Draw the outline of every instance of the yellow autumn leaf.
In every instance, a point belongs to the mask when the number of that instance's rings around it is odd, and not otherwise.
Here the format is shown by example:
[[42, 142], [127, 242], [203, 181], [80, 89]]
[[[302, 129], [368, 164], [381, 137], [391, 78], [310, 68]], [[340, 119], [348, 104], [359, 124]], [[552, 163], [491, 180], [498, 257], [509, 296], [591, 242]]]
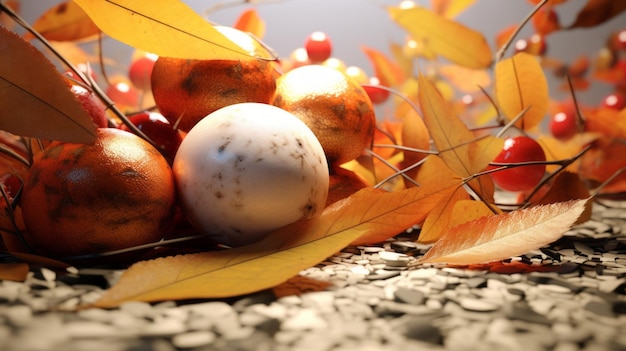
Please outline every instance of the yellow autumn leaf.
[[[49, 9], [34, 22], [33, 28], [48, 40], [59, 41], [74, 41], [93, 37], [100, 33], [99, 29], [81, 8], [73, 1], [65, 1]], [[30, 40], [35, 37], [28, 31], [24, 36], [24, 40]]]
[[516, 126], [523, 129], [531, 129], [538, 126], [548, 111], [549, 98], [548, 83], [542, 68], [536, 56], [524, 52], [520, 52], [509, 58], [499, 61], [495, 67], [495, 91], [496, 99], [501, 111], [508, 120], [512, 120], [523, 111], [528, 109], [523, 116], [517, 121]]
[[433, 9], [433, 11], [447, 18], [454, 18], [476, 2], [476, 0], [431, 0], [431, 6]]
[[440, 65], [437, 72], [460, 91], [466, 93], [471, 93], [480, 92], [482, 88], [488, 88], [491, 84], [491, 76], [485, 69], [470, 69], [462, 66], [454, 65]]
[[415, 40], [426, 42], [430, 50], [452, 62], [470, 68], [485, 68], [490, 66], [492, 62], [492, 52], [483, 34], [450, 19], [441, 16], [423, 7], [415, 6], [410, 8], [392, 7], [388, 8], [391, 17], [396, 23], [407, 31]]
[[381, 85], [389, 87], [394, 87], [400, 84], [404, 81], [404, 71], [398, 64], [393, 61], [383, 53], [375, 49], [363, 46], [362, 49], [370, 61], [373, 67], [375, 76], [380, 80]]
[[220, 298], [241, 295], [273, 287], [288, 280], [302, 270], [320, 262], [362, 236], [379, 237], [390, 237], [415, 224], [431, 205], [431, 197], [436, 198], [450, 186], [459, 186], [458, 181], [448, 182], [436, 182], [431, 185], [394, 192], [388, 192], [378, 189], [366, 188], [343, 200], [336, 202], [325, 209], [321, 216], [310, 220], [297, 222], [277, 230], [258, 243], [226, 250], [160, 258], [134, 264], [124, 273], [118, 282], [95, 303], [93, 307], [113, 307], [127, 301], [157, 301], [169, 299]]
[[540, 248], [558, 239], [574, 224], [585, 209], [585, 205], [590, 199], [583, 199], [538, 206], [480, 218], [452, 228], [445, 233], [424, 256], [418, 259], [418, 263], [432, 263], [436, 262], [461, 265], [467, 265], [492, 262], [523, 254], [529, 251]]
[[419, 87], [418, 97], [425, 122], [436, 147], [448, 167], [458, 175], [464, 177], [469, 177], [485, 169], [488, 165], [500, 152], [503, 146], [503, 140], [492, 136], [488, 136], [478, 139], [455, 114], [451, 105], [445, 101], [432, 82], [419, 73], [418, 78]]
[[[239, 46], [222, 34], [186, 4], [178, 0], [158, 0], [144, 1], [122, 0], [73, 0], [81, 7], [103, 32], [117, 40], [134, 47], [160, 56], [193, 59], [220, 59], [245, 60], [254, 59], [247, 50]], [[267, 51], [260, 58], [267, 59], [275, 59], [271, 53]]]

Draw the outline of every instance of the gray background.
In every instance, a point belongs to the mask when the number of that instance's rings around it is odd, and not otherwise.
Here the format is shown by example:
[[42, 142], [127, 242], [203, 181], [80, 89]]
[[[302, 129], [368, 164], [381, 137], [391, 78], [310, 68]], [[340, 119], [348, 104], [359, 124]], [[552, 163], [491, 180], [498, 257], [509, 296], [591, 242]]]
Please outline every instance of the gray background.
[[[266, 22], [266, 31], [265, 42], [276, 50], [282, 57], [286, 57], [296, 48], [302, 46], [307, 35], [313, 31], [320, 30], [326, 32], [331, 38], [334, 44], [334, 56], [340, 58], [348, 65], [358, 65], [371, 74], [372, 67], [360, 48], [364, 45], [388, 52], [389, 42], [403, 43], [406, 37], [405, 32], [391, 21], [384, 7], [397, 5], [400, 1], [392, 0], [258, 0], [248, 2], [254, 3], [261, 16]], [[459, 21], [473, 28], [483, 32], [494, 50], [494, 38], [500, 30], [511, 24], [520, 22], [533, 7], [527, 0], [477, 0], [475, 4], [458, 17]], [[595, 53], [603, 46], [607, 35], [613, 31], [626, 28], [626, 15], [622, 14], [603, 25], [592, 29], [579, 29], [555, 33], [548, 38], [549, 55], [567, 61], [572, 61], [582, 53]], [[225, 4], [229, 5], [211, 13], [207, 18], [224, 25], [231, 25], [243, 9], [252, 6], [242, 1], [223, 1], [185, 0], [184, 2], [203, 15], [216, 4]], [[23, 17], [32, 22], [46, 9], [61, 1], [55, 0], [22, 0]], [[125, 64], [132, 53], [132, 49], [107, 38], [105, 55]], [[563, 24], [570, 24], [578, 10], [585, 4], [586, 0], [570, 0], [567, 4], [558, 6], [560, 18]], [[591, 90], [578, 95], [582, 102], [594, 103], [611, 90], [607, 84], [594, 84]], [[552, 96], [558, 98], [565, 96], [556, 89], [557, 83], [550, 81]], [[523, 37], [530, 35], [533, 29], [529, 25], [519, 36]], [[415, 2], [428, 6], [430, 2], [425, 0]]]

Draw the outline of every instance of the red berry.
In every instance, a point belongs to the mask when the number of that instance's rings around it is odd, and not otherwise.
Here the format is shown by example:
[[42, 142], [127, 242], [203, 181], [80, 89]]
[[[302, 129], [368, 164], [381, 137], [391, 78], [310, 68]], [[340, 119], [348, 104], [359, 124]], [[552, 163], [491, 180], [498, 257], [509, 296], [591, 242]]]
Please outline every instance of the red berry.
[[369, 84], [362, 86], [368, 95], [370, 99], [373, 104], [381, 104], [385, 102], [388, 98], [390, 93], [387, 89], [379, 88], [380, 84], [380, 80], [376, 77], [371, 77], [369, 80]]
[[617, 32], [610, 36], [609, 42], [609, 46], [613, 49], [617, 51], [622, 51], [626, 50], [626, 29]]
[[151, 76], [152, 72], [156, 59], [153, 55], [146, 55], [139, 58], [133, 61], [129, 67], [128, 76], [133, 85], [137, 88], [145, 91], [151, 89]]
[[104, 104], [96, 97], [92, 91], [81, 85], [76, 84], [72, 84], [70, 87], [71, 92], [73, 93], [81, 104], [83, 108], [89, 115], [94, 123], [98, 127], [107, 127], [108, 123], [108, 120], [105, 112], [106, 108]]
[[112, 101], [119, 105], [123, 108], [128, 108], [132, 109], [136, 108], [139, 103], [139, 94], [136, 88], [124, 81], [120, 81], [110, 85], [107, 87], [106, 94]]
[[[142, 112], [128, 117], [128, 119], [152, 140], [165, 155], [173, 159], [182, 140], [181, 134], [176, 130], [173, 127], [166, 118], [159, 113], [155, 112]], [[130, 131], [130, 130], [126, 125], [122, 124], [119, 129]]]
[[578, 126], [576, 112], [559, 111], [553, 115], [550, 121], [549, 126], [550, 131], [552, 135], [556, 138], [560, 140], [565, 140], [569, 139], [575, 135], [578, 131]]
[[620, 110], [626, 107], [626, 96], [623, 94], [619, 92], [615, 92], [606, 96], [602, 101], [602, 107], [605, 108], [609, 108], [617, 110]]
[[322, 32], [317, 31], [310, 34], [306, 41], [304, 46], [307, 52], [310, 61], [316, 63], [323, 62], [331, 56], [332, 50], [332, 44], [330, 40], [326, 34]]
[[[490, 174], [495, 184], [504, 190], [511, 191], [524, 191], [529, 190], [536, 186], [544, 176], [546, 164], [534, 164], [536, 165], [518, 166], [509, 168], [494, 172]], [[531, 162], [546, 161], [546, 156], [542, 148], [534, 139], [524, 136], [517, 136], [505, 140], [504, 146], [502, 152], [492, 161], [495, 163], [512, 163]], [[499, 166], [489, 166], [489, 169], [499, 168]]]

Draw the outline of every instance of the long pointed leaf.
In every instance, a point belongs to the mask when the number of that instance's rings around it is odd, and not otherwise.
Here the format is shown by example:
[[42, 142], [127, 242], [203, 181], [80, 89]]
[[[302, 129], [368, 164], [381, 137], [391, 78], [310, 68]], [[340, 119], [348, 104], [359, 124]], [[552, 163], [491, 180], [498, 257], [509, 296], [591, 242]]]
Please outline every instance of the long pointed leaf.
[[68, 87], [66, 83], [53, 65], [35, 48], [14, 33], [0, 27], [0, 95], [0, 129], [19, 135], [24, 136], [78, 143], [89, 143], [96, 139], [96, 127], [87, 113]]
[[441, 262], [452, 264], [467, 265], [492, 262], [523, 254], [531, 250], [539, 248], [559, 239], [577, 220], [584, 211], [587, 199], [582, 199], [534, 207], [477, 219], [452, 228], [441, 237], [426, 254], [419, 259], [418, 263]]
[[474, 135], [455, 114], [451, 106], [442, 98], [434, 84], [419, 73], [418, 80], [419, 86], [418, 97], [425, 122], [442, 159], [458, 176], [467, 177], [483, 170], [497, 155], [501, 150], [504, 143], [501, 139], [489, 136], [478, 140]]
[[326, 209], [320, 217], [306, 221], [297, 222], [276, 231], [258, 243], [242, 247], [220, 251], [176, 256], [141, 262], [130, 267], [121, 278], [94, 306], [112, 307], [129, 300], [154, 301], [169, 299], [216, 298], [240, 295], [272, 287], [287, 280], [301, 271], [318, 263], [362, 236], [384, 233], [389, 237], [415, 224], [424, 203], [451, 184], [435, 184], [391, 193], [371, 188], [364, 189], [346, 199], [338, 201]]
[[[83, 9], [102, 31], [115, 39], [134, 47], [161, 56], [194, 59], [228, 59], [239, 60], [254, 59], [249, 52], [240, 47], [218, 31], [207, 21], [180, 0], [155, 0], [147, 1], [125, 0], [73, 0]], [[270, 53], [266, 52], [262, 57], [268, 59], [274, 59]]]
[[396, 8], [392, 7], [388, 9], [392, 19], [403, 28], [416, 40], [426, 42], [429, 48], [441, 56], [457, 64], [470, 68], [485, 68], [491, 65], [492, 59], [491, 50], [482, 34], [450, 19], [441, 16], [423, 7], [416, 6], [408, 8]]

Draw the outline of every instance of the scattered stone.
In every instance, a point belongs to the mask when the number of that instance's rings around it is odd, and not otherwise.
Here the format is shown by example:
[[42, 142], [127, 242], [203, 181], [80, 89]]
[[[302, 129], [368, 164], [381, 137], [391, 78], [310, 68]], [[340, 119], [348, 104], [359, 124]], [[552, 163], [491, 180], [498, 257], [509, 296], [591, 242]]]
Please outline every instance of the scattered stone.
[[394, 296], [398, 301], [414, 305], [422, 305], [425, 300], [425, 294], [417, 289], [413, 289], [401, 287], [395, 291]]
[[460, 306], [466, 310], [476, 312], [490, 312], [498, 310], [500, 307], [499, 305], [491, 301], [488, 301], [484, 299], [478, 299], [466, 297], [467, 298], [461, 298], [459, 301]]
[[328, 326], [327, 322], [320, 316], [316, 310], [308, 308], [303, 308], [298, 311], [292, 316], [283, 321], [281, 328], [285, 330], [298, 331], [313, 330], [326, 329]]
[[180, 348], [195, 348], [205, 346], [210, 344], [214, 342], [216, 338], [215, 334], [209, 331], [195, 331], [191, 332], [187, 332], [176, 335], [172, 338], [172, 343], [175, 347]]

